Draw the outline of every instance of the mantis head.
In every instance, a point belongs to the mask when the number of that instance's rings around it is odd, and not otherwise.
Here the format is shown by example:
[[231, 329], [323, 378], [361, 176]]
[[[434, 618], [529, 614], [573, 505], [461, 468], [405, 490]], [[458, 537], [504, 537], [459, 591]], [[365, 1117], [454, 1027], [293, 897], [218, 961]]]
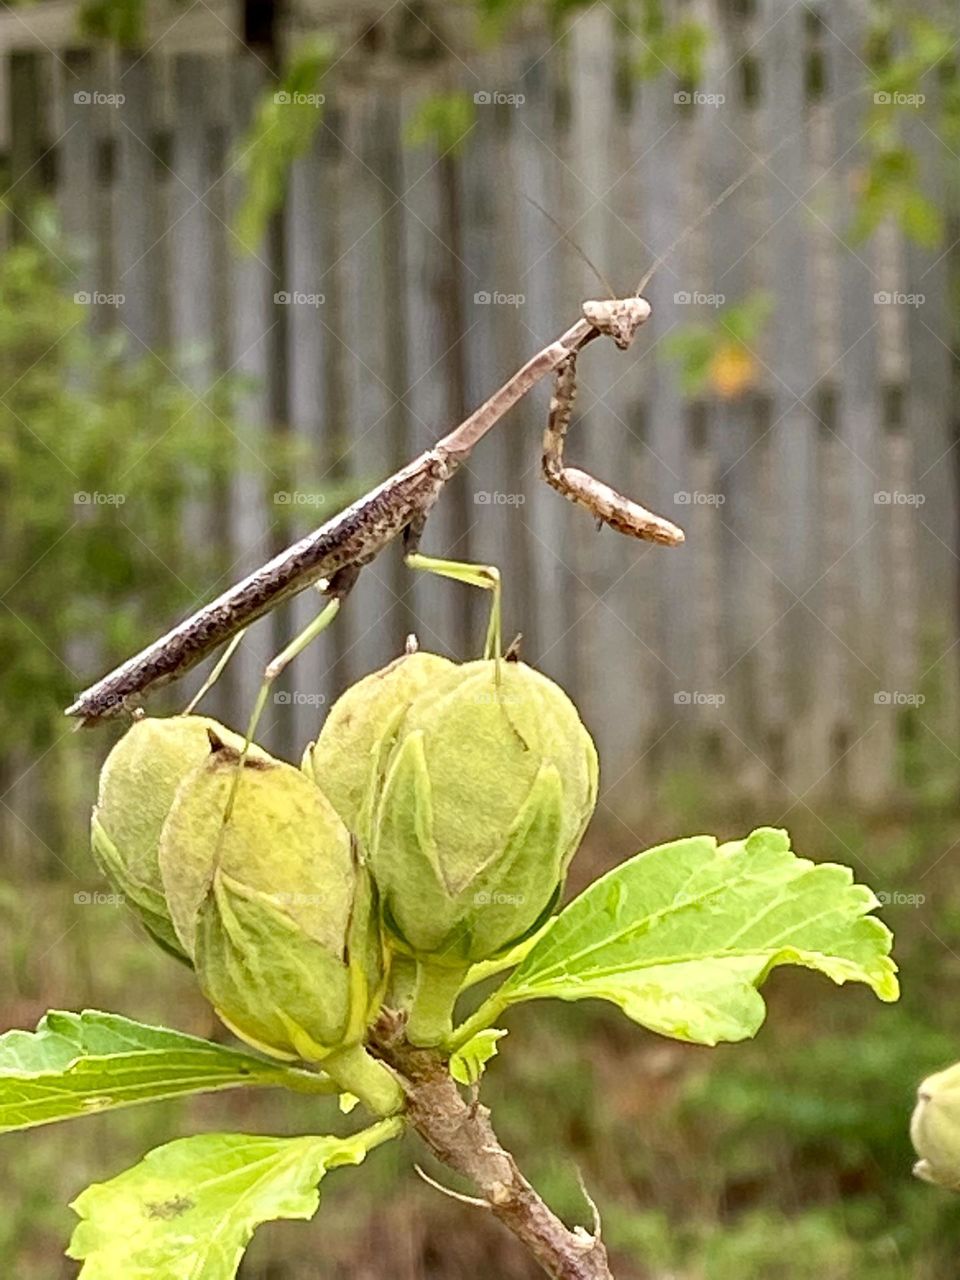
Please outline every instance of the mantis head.
[[627, 349], [631, 344], [637, 331], [651, 315], [652, 308], [645, 298], [638, 296], [596, 301], [587, 301], [582, 304], [582, 314], [587, 321], [601, 333], [612, 337], [618, 348]]

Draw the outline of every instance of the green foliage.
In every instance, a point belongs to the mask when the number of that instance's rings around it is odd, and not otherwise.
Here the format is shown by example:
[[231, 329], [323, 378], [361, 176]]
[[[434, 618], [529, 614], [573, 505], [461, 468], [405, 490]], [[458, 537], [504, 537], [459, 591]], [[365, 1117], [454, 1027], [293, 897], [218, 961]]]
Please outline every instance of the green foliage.
[[628, 7], [641, 37], [642, 51], [635, 65], [635, 73], [642, 80], [654, 78], [666, 72], [673, 75], [682, 82], [694, 86], [701, 82], [704, 58], [711, 39], [710, 28], [697, 20], [683, 17], [668, 21], [662, 0], [634, 0]]
[[612, 1001], [631, 1019], [666, 1036], [708, 1045], [752, 1037], [760, 1027], [766, 1010], [757, 990], [775, 966], [790, 963], [818, 970], [838, 982], [866, 982], [882, 1000], [898, 999], [889, 929], [869, 913], [878, 902], [867, 888], [853, 884], [850, 869], [832, 864], [815, 865], [792, 854], [786, 832], [760, 828], [745, 840], [719, 845], [713, 837], [695, 837], [646, 851], [602, 877], [568, 906], [508, 979], [464, 1026], [472, 1032], [522, 1001], [550, 997], [568, 1000], [596, 998]]
[[472, 97], [465, 91], [453, 91], [430, 95], [421, 101], [405, 125], [404, 140], [411, 147], [432, 147], [442, 154], [458, 154], [463, 148], [465, 142], [476, 121], [476, 106]]
[[331, 1168], [360, 1164], [371, 1149], [401, 1132], [400, 1121], [385, 1121], [349, 1138], [320, 1137], [276, 1138], [234, 1134], [208, 1134], [175, 1141], [149, 1152], [142, 1162], [109, 1181], [89, 1187], [72, 1205], [82, 1220], [71, 1241], [69, 1256], [82, 1261], [81, 1280], [156, 1280], [160, 1277], [201, 1277], [205, 1280], [232, 1280], [246, 1246], [258, 1224], [273, 1218], [311, 1218], [319, 1205], [317, 1185]]
[[[667, 72], [685, 83], [696, 84], [701, 78], [704, 55], [710, 41], [710, 30], [704, 23], [684, 16], [668, 18], [665, 0], [619, 0], [612, 8], [628, 30], [638, 36], [641, 50], [632, 68], [633, 74], [642, 79], [650, 79]], [[483, 34], [489, 40], [508, 39], [510, 21], [535, 8], [547, 23], [557, 30], [574, 20], [579, 12], [591, 6], [596, 0], [475, 0]]]
[[[0, 547], [7, 585], [0, 615], [0, 702], [15, 711], [0, 726], [0, 754], [14, 749], [41, 754], [63, 731], [62, 711], [93, 666], [109, 666], [156, 636], [158, 617], [168, 617], [203, 595], [220, 574], [222, 551], [184, 528], [184, 512], [253, 455], [241, 447], [230, 423], [234, 385], [223, 382], [199, 398], [155, 354], [144, 355], [132, 339], [90, 331], [91, 307], [73, 301], [74, 281], [53, 255], [31, 240], [13, 246], [0, 257], [0, 379], [7, 390], [0, 404]], [[39, 215], [37, 233], [64, 258], [67, 253], [49, 216]], [[255, 450], [259, 443], [247, 432], [244, 438]]]
[[719, 309], [710, 323], [694, 322], [682, 325], [663, 339], [662, 348], [666, 357], [678, 363], [681, 387], [686, 395], [695, 396], [710, 391], [723, 395], [735, 395], [753, 385], [757, 372], [752, 349], [759, 341], [774, 304], [772, 296], [765, 292], [755, 290], [739, 303]]
[[241, 245], [248, 252], [254, 252], [265, 232], [271, 216], [282, 206], [292, 163], [308, 149], [320, 125], [324, 99], [319, 87], [334, 56], [334, 42], [326, 36], [314, 36], [302, 43], [292, 54], [278, 86], [261, 97], [251, 126], [236, 147], [232, 164], [245, 183], [244, 198], [234, 218], [234, 230]]
[[[816, 1261], [816, 1280], [941, 1280], [954, 1274], [960, 1199], [915, 1181], [906, 1124], [917, 1082], [959, 1055], [960, 1016], [952, 996], [956, 963], [937, 938], [956, 948], [960, 919], [952, 854], [918, 886], [928, 894], [926, 909], [886, 907], [883, 915], [897, 927], [897, 958], [905, 974], [919, 973], [896, 1006], [882, 1005], [851, 988], [832, 1000], [803, 973], [779, 970], [768, 989], [772, 1015], [757, 1040], [711, 1051], [644, 1036], [609, 1003], [528, 1003], [482, 1080], [483, 1097], [529, 1178], [562, 1217], [583, 1221], [577, 1169], [599, 1204], [615, 1275], [675, 1275], [690, 1280], [732, 1279], [733, 1259], [748, 1258], [739, 1275], [758, 1280], [804, 1280]], [[11, 1275], [59, 1275], [58, 1253], [69, 1230], [63, 1205], [84, 1185], [135, 1162], [147, 1149], [174, 1136], [210, 1127], [276, 1134], [302, 1131], [307, 1110], [319, 1130], [341, 1132], [334, 1102], [311, 1101], [281, 1088], [133, 1108], [86, 1120], [74, 1136], [50, 1126], [4, 1137], [6, 1213], [0, 1228], [0, 1252]], [[330, 1274], [351, 1275], [369, 1265], [372, 1231], [386, 1241], [396, 1221], [415, 1221], [419, 1248], [439, 1278], [459, 1275], [468, 1246], [492, 1275], [509, 1274], [517, 1256], [513, 1244], [493, 1230], [476, 1238], [458, 1209], [410, 1181], [410, 1148], [394, 1142], [354, 1176], [325, 1182], [323, 1212], [312, 1225], [258, 1230], [245, 1262], [251, 1277], [275, 1272], [304, 1280], [320, 1250]], [[17, 902], [28, 895], [35, 913], [9, 921], [0, 974], [13, 997], [44, 984], [65, 1001], [78, 987], [62, 985], [89, 946], [97, 963], [79, 986], [100, 1008], [140, 1000], [153, 1021], [202, 1027], [203, 1012], [192, 975], [124, 928], [121, 913], [73, 910], [71, 893], [20, 883]], [[888, 887], [909, 890], [958, 838], [955, 804], [930, 813], [913, 808], [867, 821], [846, 810], [795, 813], [795, 845], [819, 845], [820, 856], [867, 860]], [[693, 811], [707, 828], [730, 832], [756, 809], [725, 789], [723, 808], [703, 789], [686, 791], [682, 810], [668, 810], [659, 790], [656, 831], [668, 833]], [[597, 838], [579, 854], [581, 884], [610, 860], [609, 846]], [[41, 959], [36, 918], [44, 918], [51, 941], [76, 924], [57, 951]], [[17, 985], [10, 954], [19, 948], [27, 953]], [[771, 1261], [776, 1237], [783, 1243], [777, 1264]], [[77, 1138], [64, 1161], [64, 1139]]]
[[919, 117], [924, 125], [940, 135], [947, 149], [960, 146], [960, 82], [955, 63], [960, 28], [955, 7], [945, 9], [942, 20], [913, 14], [899, 5], [876, 5], [866, 54], [872, 74], [872, 99], [867, 118], [867, 163], [848, 237], [855, 242], [868, 238], [884, 219], [892, 218], [908, 238], [927, 248], [942, 243], [945, 226], [940, 192], [935, 198], [923, 191], [923, 176], [907, 137], [911, 123]]
[[0, 1133], [190, 1093], [216, 1091], [244, 1086], [282, 1086], [308, 1093], [331, 1093], [335, 1087], [321, 1075], [264, 1061], [247, 1052], [230, 1049], [165, 1028], [147, 1026], [116, 1015], [89, 1011], [79, 1014], [51, 1011], [43, 1018], [33, 1034], [15, 1029], [0, 1036]]
[[488, 1028], [479, 1032], [451, 1055], [449, 1065], [450, 1073], [457, 1082], [466, 1085], [475, 1084], [482, 1076], [486, 1065], [498, 1052], [498, 1041], [508, 1033], [502, 1029]]
[[885, 121], [871, 136], [869, 161], [848, 236], [855, 243], [867, 239], [887, 217], [893, 218], [906, 235], [922, 246], [931, 247], [939, 244], [943, 235], [943, 216], [938, 206], [923, 193], [919, 186], [918, 163], [915, 154], [905, 145], [898, 142]]
[[[830, 864], [816, 866], [792, 854], [785, 833], [762, 828], [746, 840], [720, 845], [711, 837], [696, 837], [651, 849], [599, 879], [540, 933], [515, 970], [453, 1038], [448, 1070], [459, 1083], [476, 1084], [505, 1032], [490, 1026], [491, 1019], [513, 1004], [552, 995], [564, 1001], [595, 997], [613, 1001], [633, 1020], [676, 1039], [710, 1043], [754, 1035], [765, 1011], [756, 989], [776, 965], [795, 964], [822, 971], [837, 982], [864, 981], [884, 1000], [897, 999], [889, 930], [869, 914], [877, 901], [867, 889], [853, 884], [849, 869]], [[158, 1278], [197, 1273], [216, 1280], [231, 1278], [256, 1225], [272, 1217], [310, 1217], [317, 1205], [316, 1184], [333, 1163], [358, 1163], [370, 1147], [401, 1131], [399, 1118], [344, 1140], [322, 1137], [275, 1139], [220, 1134], [182, 1140], [152, 1151], [142, 1163], [106, 1184], [91, 1186], [75, 1203], [82, 1222], [72, 1241], [70, 1255], [86, 1262], [82, 1275], [97, 1280], [117, 1274]], [[50, 1015], [33, 1036], [15, 1031], [0, 1041], [0, 1119], [15, 1128], [179, 1094], [235, 1087], [238, 1083], [280, 1084], [296, 1091], [328, 1092], [330, 1082], [172, 1032], [109, 1015]], [[326, 977], [282, 974], [263, 940], [228, 923], [235, 952], [229, 963], [230, 980], [244, 986], [261, 963], [277, 969], [279, 1018], [294, 1000], [306, 1006], [326, 999]], [[398, 1085], [358, 1042], [324, 1057], [327, 1072], [375, 1112], [403, 1105]], [[248, 865], [266, 867], [280, 836], [309, 839], [312, 816], [280, 805], [262, 809], [257, 848], [247, 851]], [[278, 897], [313, 902], [330, 890], [323, 867]], [[203, 763], [181, 784], [172, 811], [206, 769]], [[217, 829], [223, 802], [214, 802], [202, 823]], [[269, 780], [262, 758], [252, 761], [252, 777]], [[281, 765], [306, 788], [319, 789], [303, 774]], [[171, 892], [170, 869], [161, 855], [165, 888]]]
[[83, 36], [110, 41], [124, 47], [140, 47], [145, 43], [147, 9], [146, 0], [82, 0], [77, 13], [78, 32]]

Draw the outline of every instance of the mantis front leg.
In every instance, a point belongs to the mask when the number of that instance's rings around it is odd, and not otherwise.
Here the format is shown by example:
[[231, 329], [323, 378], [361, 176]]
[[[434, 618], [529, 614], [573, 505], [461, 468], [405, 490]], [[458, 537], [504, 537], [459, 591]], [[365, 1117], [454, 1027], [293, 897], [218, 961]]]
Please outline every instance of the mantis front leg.
[[678, 545], [684, 541], [683, 531], [671, 522], [634, 502], [603, 482], [581, 470], [564, 465], [563, 453], [566, 434], [570, 424], [576, 392], [576, 355], [572, 352], [557, 368], [556, 383], [543, 440], [543, 472], [548, 483], [570, 501], [585, 508], [602, 524], [608, 524], [621, 533], [667, 545]]

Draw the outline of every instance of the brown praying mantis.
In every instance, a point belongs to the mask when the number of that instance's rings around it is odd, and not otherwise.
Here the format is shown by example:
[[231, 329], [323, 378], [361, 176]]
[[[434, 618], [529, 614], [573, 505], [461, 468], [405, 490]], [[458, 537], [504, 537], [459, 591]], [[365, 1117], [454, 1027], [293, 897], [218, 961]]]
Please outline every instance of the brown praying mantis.
[[557, 339], [528, 360], [500, 389], [436, 444], [309, 535], [292, 545], [79, 695], [66, 712], [89, 726], [133, 708], [136, 697], [178, 678], [226, 643], [228, 647], [188, 709], [192, 709], [218, 676], [249, 625], [287, 599], [314, 585], [329, 601], [325, 609], [267, 666], [251, 722], [259, 720], [270, 686], [288, 664], [332, 621], [364, 565], [370, 563], [396, 536], [403, 534], [407, 566], [478, 585], [494, 592], [486, 653], [500, 654], [500, 580], [497, 568], [436, 559], [419, 553], [418, 546], [426, 519], [444, 487], [476, 445], [532, 387], [551, 372], [557, 377], [544, 438], [543, 473], [550, 486], [621, 533], [669, 546], [681, 544], [685, 535], [676, 525], [629, 499], [592, 475], [564, 464], [564, 444], [575, 398], [577, 354], [601, 334], [625, 351], [652, 312], [649, 304], [641, 295], [626, 298], [584, 302], [581, 317]]
[[[249, 626], [274, 608], [313, 585], [329, 601], [325, 608], [266, 668], [246, 737], [248, 746], [272, 684], [290, 662], [332, 622], [361, 571], [397, 536], [403, 534], [406, 565], [490, 590], [493, 599], [485, 653], [500, 656], [500, 576], [497, 567], [443, 560], [420, 554], [419, 543], [428, 514], [445, 486], [481, 439], [545, 376], [555, 375], [555, 387], [543, 440], [542, 468], [545, 480], [558, 492], [622, 534], [672, 547], [684, 542], [683, 530], [586, 472], [564, 464], [564, 447], [576, 392], [576, 363], [579, 352], [597, 337], [609, 336], [620, 350], [627, 350], [652, 311], [642, 292], [658, 268], [761, 165], [765, 165], [798, 131], [792, 132], [748, 166], [660, 253], [631, 296], [583, 302], [579, 320], [535, 355], [458, 426], [371, 491], [220, 595], [79, 695], [65, 713], [90, 726], [135, 708], [138, 697], [183, 675], [226, 643], [226, 649], [186, 710], [190, 712], [217, 679]], [[856, 94], [858, 90], [842, 95], [833, 106]]]

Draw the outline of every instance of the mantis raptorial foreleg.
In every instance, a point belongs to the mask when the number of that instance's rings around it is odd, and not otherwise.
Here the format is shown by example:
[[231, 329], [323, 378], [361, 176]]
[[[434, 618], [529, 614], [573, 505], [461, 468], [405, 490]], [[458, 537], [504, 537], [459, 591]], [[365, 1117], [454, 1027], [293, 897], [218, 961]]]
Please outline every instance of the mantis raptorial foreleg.
[[572, 502], [583, 507], [595, 517], [599, 524], [607, 523], [620, 532], [666, 545], [678, 545], [684, 541], [683, 531], [669, 521], [634, 502], [603, 482], [581, 470], [564, 465], [563, 454], [566, 434], [570, 424], [576, 392], [576, 355], [572, 352], [557, 368], [555, 387], [543, 440], [543, 473], [548, 483]]

